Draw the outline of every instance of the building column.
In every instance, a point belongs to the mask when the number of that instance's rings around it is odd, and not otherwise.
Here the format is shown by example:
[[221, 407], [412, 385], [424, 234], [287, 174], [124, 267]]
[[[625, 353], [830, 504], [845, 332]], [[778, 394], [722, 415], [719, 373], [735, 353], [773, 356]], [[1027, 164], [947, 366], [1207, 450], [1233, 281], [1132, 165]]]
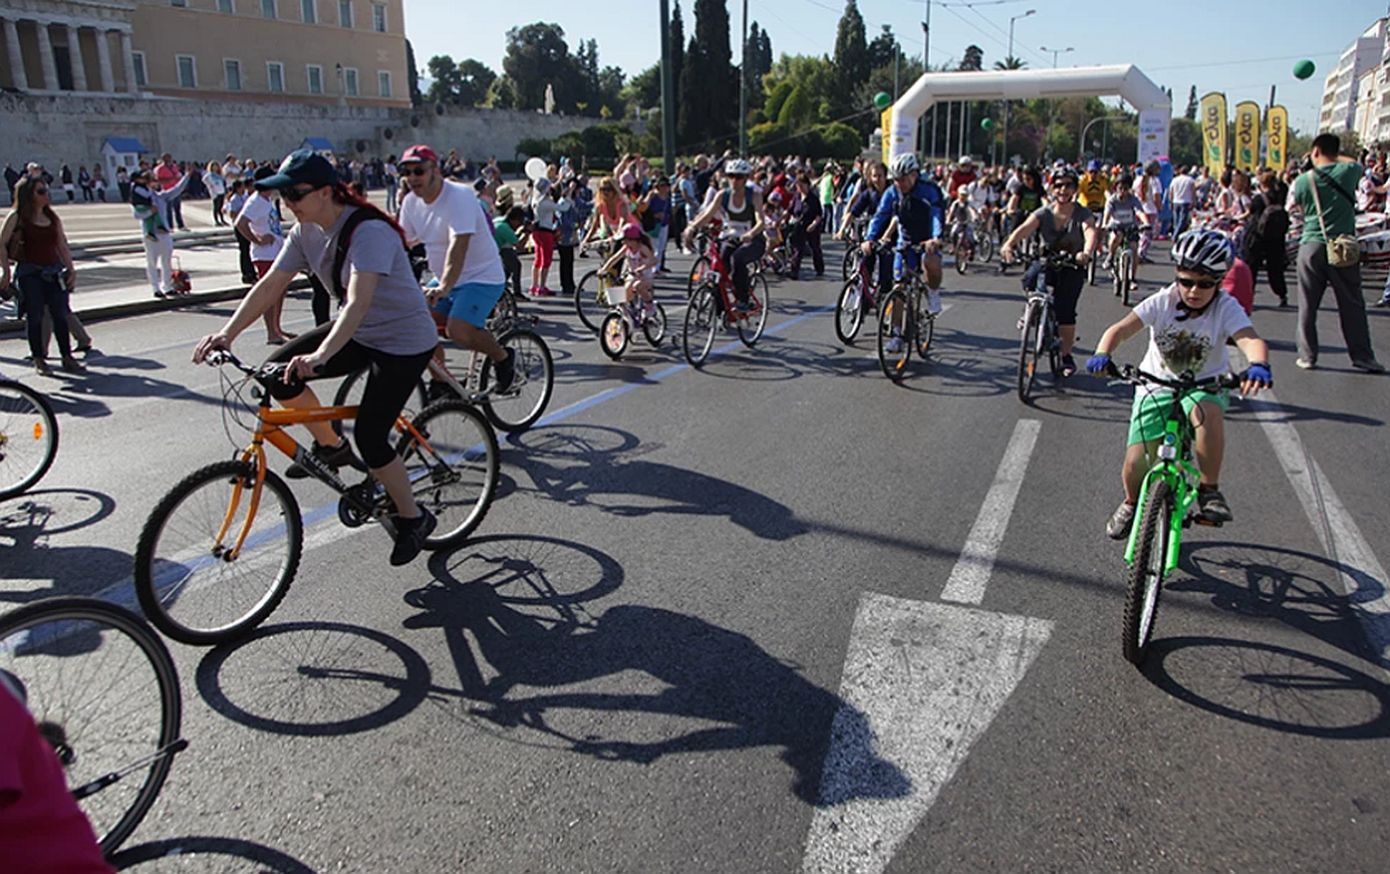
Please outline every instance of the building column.
[[9, 58], [13, 87], [20, 90], [27, 90], [29, 86], [26, 71], [24, 66], [18, 32], [15, 20], [7, 17], [3, 21], [4, 32]]
[[44, 90], [53, 91], [59, 90], [58, 79], [52, 45], [49, 32], [49, 22], [39, 21], [36, 24], [37, 39], [41, 65]]
[[131, 35], [129, 31], [124, 30], [119, 31], [120, 43], [126, 81], [126, 90], [132, 94], [138, 93], [139, 88], [136, 82]]
[[114, 91], [114, 79], [112, 63], [109, 48], [109, 39], [110, 33], [104, 29], [98, 28], [96, 32], [96, 40], [99, 64], [100, 80], [101, 92], [110, 93]]
[[67, 44], [74, 90], [80, 92], [89, 91], [89, 85], [86, 78], [85, 63], [81, 50], [78, 27], [68, 23], [66, 27]]

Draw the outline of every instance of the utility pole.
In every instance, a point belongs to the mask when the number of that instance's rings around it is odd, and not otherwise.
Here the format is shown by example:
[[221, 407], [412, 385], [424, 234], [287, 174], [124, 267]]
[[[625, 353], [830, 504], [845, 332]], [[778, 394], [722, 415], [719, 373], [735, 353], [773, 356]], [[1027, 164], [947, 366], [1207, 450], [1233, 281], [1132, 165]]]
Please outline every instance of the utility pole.
[[[1014, 26], [1017, 20], [1031, 16], [1036, 13], [1036, 9], [1030, 9], [1021, 14], [1010, 18], [1008, 41], [1008, 49], [1006, 61], [1013, 61]], [[1010, 160], [1008, 145], [1008, 140], [1010, 117], [1010, 101], [1006, 100], [1004, 104], [1003, 137], [1003, 160], [1007, 164]]]
[[747, 95], [748, 32], [748, 0], [743, 0], [742, 9], [742, 50], [740, 68], [739, 123], [739, 156], [747, 155], [746, 119], [747, 115], [746, 99]]
[[[922, 26], [924, 39], [923, 60], [923, 74], [929, 73], [930, 27], [932, 0], [924, 0], [924, 18]], [[919, 146], [924, 146], [926, 142], [925, 132], [926, 122], [925, 115], [919, 121]], [[937, 116], [937, 107], [933, 102], [932, 127], [932, 138], [934, 144]], [[919, 147], [919, 151], [925, 154], [927, 150]]]
[[659, 0], [659, 11], [661, 18], [660, 38], [661, 64], [662, 137], [663, 143], [663, 172], [668, 178], [675, 172], [675, 105], [673, 72], [671, 60], [670, 29], [669, 0]]

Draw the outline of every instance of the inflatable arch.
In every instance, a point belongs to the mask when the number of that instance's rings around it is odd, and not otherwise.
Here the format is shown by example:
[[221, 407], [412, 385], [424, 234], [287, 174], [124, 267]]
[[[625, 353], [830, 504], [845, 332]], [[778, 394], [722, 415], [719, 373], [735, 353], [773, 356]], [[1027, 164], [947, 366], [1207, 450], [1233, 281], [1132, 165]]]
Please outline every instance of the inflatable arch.
[[1137, 110], [1139, 134], [1138, 161], [1144, 164], [1168, 155], [1171, 99], [1134, 65], [1058, 69], [932, 73], [921, 76], [893, 106], [892, 139], [889, 148], [890, 158], [914, 150], [918, 120], [937, 102], [1003, 99], [1012, 100], [1098, 96], [1119, 96]]

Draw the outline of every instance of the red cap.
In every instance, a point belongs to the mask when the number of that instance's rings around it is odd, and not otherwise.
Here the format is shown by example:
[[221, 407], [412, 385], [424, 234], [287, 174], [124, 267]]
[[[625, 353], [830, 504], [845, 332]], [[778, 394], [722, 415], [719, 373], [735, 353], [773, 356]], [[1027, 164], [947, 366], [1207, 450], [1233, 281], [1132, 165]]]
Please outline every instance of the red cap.
[[411, 146], [404, 151], [398, 163], [402, 164], [416, 162], [438, 162], [438, 155], [432, 148], [427, 145], [421, 144]]
[[644, 235], [642, 229], [638, 224], [629, 223], [624, 226], [622, 234], [622, 239], [641, 239]]

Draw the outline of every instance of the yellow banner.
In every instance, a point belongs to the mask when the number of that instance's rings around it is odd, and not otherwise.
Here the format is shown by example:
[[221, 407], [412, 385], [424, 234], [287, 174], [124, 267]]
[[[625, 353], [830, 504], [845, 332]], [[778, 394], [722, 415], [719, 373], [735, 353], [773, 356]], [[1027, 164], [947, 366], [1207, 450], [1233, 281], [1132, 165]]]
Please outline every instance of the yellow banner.
[[882, 149], [882, 159], [884, 164], [888, 165], [890, 161], [890, 149], [892, 142], [893, 133], [892, 129], [893, 111], [894, 106], [890, 105], [888, 108], [883, 110], [881, 114]]
[[1274, 106], [1267, 111], [1266, 118], [1267, 146], [1265, 166], [1278, 172], [1282, 172], [1288, 159], [1287, 153], [1288, 141], [1288, 116], [1286, 108], [1279, 106]]
[[1224, 94], [1212, 92], [1204, 96], [1200, 103], [1200, 118], [1203, 137], [1204, 164], [1214, 178], [1225, 169], [1227, 148], [1227, 108]]
[[1237, 104], [1235, 108], [1234, 147], [1234, 162], [1237, 168], [1251, 174], [1259, 167], [1260, 157], [1260, 106], [1250, 100]]

